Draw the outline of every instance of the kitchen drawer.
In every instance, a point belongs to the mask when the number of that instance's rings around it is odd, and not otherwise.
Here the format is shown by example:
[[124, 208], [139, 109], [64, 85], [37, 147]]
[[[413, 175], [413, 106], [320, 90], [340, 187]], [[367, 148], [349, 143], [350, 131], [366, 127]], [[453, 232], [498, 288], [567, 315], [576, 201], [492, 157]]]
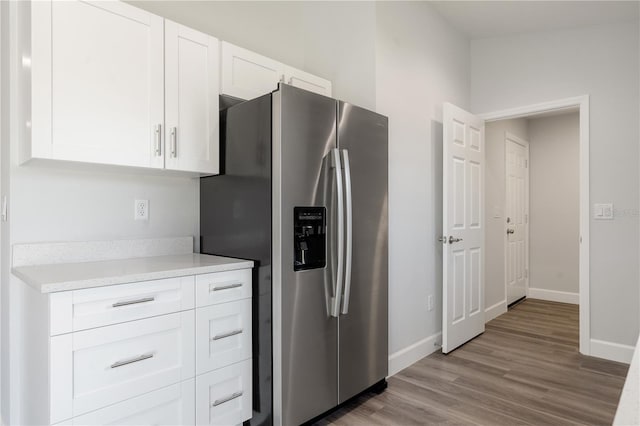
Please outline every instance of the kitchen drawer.
[[205, 306], [243, 299], [251, 297], [252, 293], [251, 285], [252, 283], [252, 269], [244, 269], [215, 273], [205, 274], [196, 276], [196, 290], [195, 290], [197, 306]]
[[110, 425], [164, 425], [168, 426], [179, 425], [195, 425], [195, 379], [191, 379], [181, 383], [169, 386], [89, 413], [59, 424], [59, 426]]
[[251, 358], [252, 346], [251, 298], [238, 301], [225, 303], [196, 309], [196, 372], [199, 374], [232, 364], [245, 359]]
[[84, 331], [52, 337], [50, 341], [51, 407], [51, 424], [67, 419], [194, 377], [195, 344], [194, 310], [177, 313]]
[[56, 335], [74, 331], [83, 330], [186, 310], [194, 308], [194, 276], [182, 277], [133, 283], [55, 293], [50, 295], [51, 335]]
[[196, 377], [196, 424], [201, 425], [234, 425], [250, 419], [252, 414], [252, 399], [251, 360], [246, 360], [221, 369]]

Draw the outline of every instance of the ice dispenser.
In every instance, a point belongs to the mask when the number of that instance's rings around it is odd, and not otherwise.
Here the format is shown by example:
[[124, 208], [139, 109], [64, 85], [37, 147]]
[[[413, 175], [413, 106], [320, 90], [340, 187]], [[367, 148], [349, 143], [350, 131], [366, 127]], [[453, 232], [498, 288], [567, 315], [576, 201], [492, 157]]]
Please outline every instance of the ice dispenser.
[[326, 263], [326, 228], [325, 215], [326, 211], [324, 207], [294, 207], [294, 251], [295, 253], [294, 266], [295, 271], [305, 270], [325, 267]]

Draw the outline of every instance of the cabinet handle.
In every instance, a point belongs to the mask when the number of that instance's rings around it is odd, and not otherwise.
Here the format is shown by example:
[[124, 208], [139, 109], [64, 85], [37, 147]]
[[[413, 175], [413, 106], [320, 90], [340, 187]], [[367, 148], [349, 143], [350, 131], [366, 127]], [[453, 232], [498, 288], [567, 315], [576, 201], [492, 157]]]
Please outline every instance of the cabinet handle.
[[161, 147], [162, 138], [161, 134], [162, 126], [161, 124], [157, 124], [155, 127], [155, 153], [158, 157], [162, 155], [162, 145]]
[[170, 134], [171, 140], [170, 142], [171, 146], [171, 156], [175, 158], [176, 156], [177, 158], [177, 129], [176, 127], [172, 127]]
[[210, 406], [215, 407], [224, 403], [230, 401], [239, 397], [243, 395], [243, 391], [238, 391], [228, 396], [215, 400], [213, 404]]
[[235, 330], [217, 335], [210, 339], [212, 341], [218, 340], [236, 335], [241, 334], [243, 331], [243, 329], [239, 329]]
[[290, 77], [288, 81], [288, 84], [291, 85], [293, 80], [293, 77]]
[[155, 300], [155, 297], [144, 297], [146, 298], [137, 299], [133, 300], [116, 302], [117, 303], [112, 304], [112, 307], [115, 308], [129, 305], [142, 303], [151, 302]]
[[116, 362], [109, 367], [112, 368], [116, 368], [148, 359], [155, 357], [153, 353], [147, 353], [149, 354], [145, 354], [141, 355], [128, 359]]
[[242, 285], [242, 283], [237, 282], [235, 283], [234, 283], [218, 286], [213, 287], [210, 291], [212, 292], [215, 291], [219, 291], [224, 290], [241, 287]]

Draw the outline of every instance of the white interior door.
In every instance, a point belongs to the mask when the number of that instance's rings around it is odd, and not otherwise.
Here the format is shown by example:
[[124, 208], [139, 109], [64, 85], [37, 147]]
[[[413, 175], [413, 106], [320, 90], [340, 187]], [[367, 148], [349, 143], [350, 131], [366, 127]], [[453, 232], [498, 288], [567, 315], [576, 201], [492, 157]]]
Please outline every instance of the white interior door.
[[529, 202], [528, 189], [529, 171], [528, 167], [529, 149], [529, 143], [506, 132], [505, 138], [506, 184], [506, 221], [505, 225], [506, 251], [505, 267], [506, 271], [506, 290], [507, 304], [510, 304], [526, 296], [526, 292], [528, 276], [528, 228]]
[[445, 103], [443, 110], [443, 258], [443, 340], [442, 351], [446, 354], [484, 331], [484, 191], [484, 174], [485, 160], [484, 137], [484, 121], [477, 117], [451, 104]]

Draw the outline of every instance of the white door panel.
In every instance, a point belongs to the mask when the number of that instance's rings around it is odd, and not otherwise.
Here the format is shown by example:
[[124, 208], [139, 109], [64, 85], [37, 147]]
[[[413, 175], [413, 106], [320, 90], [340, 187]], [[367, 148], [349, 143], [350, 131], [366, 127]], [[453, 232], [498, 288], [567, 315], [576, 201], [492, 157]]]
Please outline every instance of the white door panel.
[[451, 104], [445, 104], [443, 111], [443, 232], [445, 237], [443, 255], [443, 352], [447, 353], [484, 331], [484, 163], [484, 121]]
[[528, 169], [529, 143], [506, 132], [505, 136], [506, 182], [506, 221], [505, 225], [506, 255], [506, 282], [507, 304], [510, 304], [526, 296], [526, 292], [528, 277], [528, 192]]

